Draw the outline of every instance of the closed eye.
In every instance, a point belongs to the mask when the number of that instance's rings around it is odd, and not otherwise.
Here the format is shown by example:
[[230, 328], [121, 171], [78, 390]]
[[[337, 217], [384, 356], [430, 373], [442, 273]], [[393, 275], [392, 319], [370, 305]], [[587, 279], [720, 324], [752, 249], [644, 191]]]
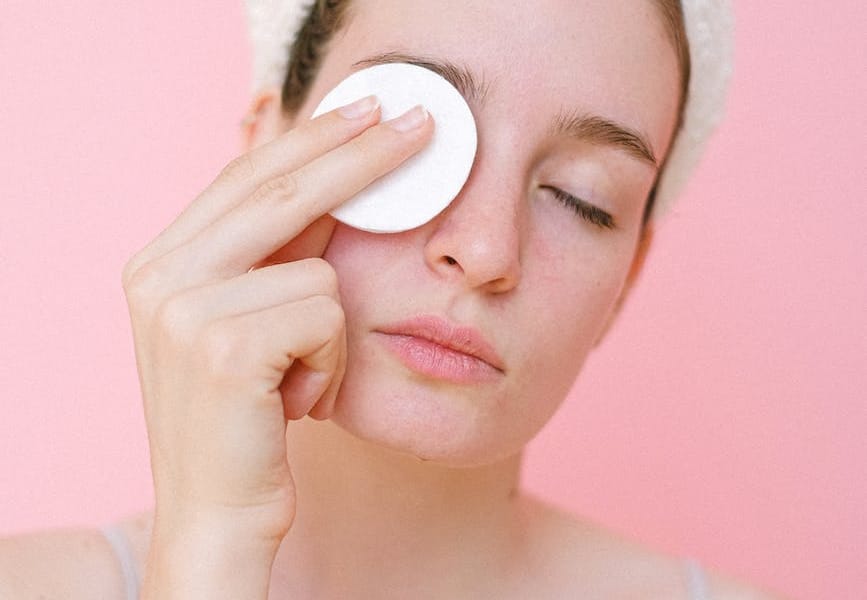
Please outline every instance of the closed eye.
[[543, 189], [546, 189], [552, 192], [557, 199], [566, 206], [573, 209], [581, 218], [603, 229], [616, 229], [616, 224], [613, 216], [598, 207], [572, 195], [558, 188], [550, 186], [539, 186]]

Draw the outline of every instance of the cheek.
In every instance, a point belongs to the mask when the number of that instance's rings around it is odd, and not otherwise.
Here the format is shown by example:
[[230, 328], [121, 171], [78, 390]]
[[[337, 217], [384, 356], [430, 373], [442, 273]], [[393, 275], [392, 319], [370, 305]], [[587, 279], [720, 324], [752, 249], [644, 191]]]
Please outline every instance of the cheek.
[[402, 282], [407, 284], [407, 289], [413, 289], [409, 277], [418, 276], [419, 269], [407, 263], [421, 253], [412, 242], [411, 234], [375, 234], [354, 229], [338, 223], [323, 257], [337, 272], [341, 300], [349, 329], [375, 314], [388, 313], [397, 307], [389, 306], [398, 301], [399, 294], [392, 288], [384, 286], [384, 282]]
[[584, 225], [566, 222], [566, 226], [549, 224], [543, 234], [531, 236], [525, 263], [525, 282], [533, 306], [525, 309], [539, 316], [529, 322], [534, 357], [527, 357], [534, 372], [545, 372], [556, 378], [563, 376], [571, 383], [602, 330], [622, 291], [631, 258], [630, 245], [612, 237], [607, 239], [592, 236]]
[[372, 275], [394, 267], [396, 262], [395, 257], [403, 254], [404, 247], [396, 236], [376, 234], [360, 231], [338, 223], [323, 257], [335, 270], [338, 275], [341, 294], [348, 298], [363, 295], [370, 288], [376, 288], [376, 283]]
[[328, 247], [322, 257], [335, 269], [337, 276], [339, 293], [348, 328], [355, 320], [354, 316], [358, 310], [353, 301], [364, 297], [369, 293], [366, 288], [370, 284], [369, 279], [363, 276], [363, 269], [364, 263], [370, 264], [371, 260], [369, 251], [364, 251], [364, 240], [353, 241], [353, 235], [346, 235], [347, 228], [337, 225]]
[[528, 266], [527, 273], [536, 273], [537, 282], [528, 282], [528, 286], [543, 290], [552, 301], [565, 302], [577, 312], [593, 314], [600, 307], [613, 303], [621, 290], [630, 266], [634, 245], [631, 233], [624, 231], [600, 231], [593, 225], [581, 221], [565, 209], [545, 207], [545, 211], [555, 213], [556, 218], [549, 214], [544, 214], [535, 219], [526, 257], [534, 263]]
[[350, 228], [338, 223], [334, 229], [333, 234], [322, 257], [337, 271], [341, 292], [348, 287], [353, 287], [365, 279], [352, 276], [359, 273], [365, 265], [369, 265], [376, 261], [376, 246], [371, 239], [367, 239], [369, 234]]

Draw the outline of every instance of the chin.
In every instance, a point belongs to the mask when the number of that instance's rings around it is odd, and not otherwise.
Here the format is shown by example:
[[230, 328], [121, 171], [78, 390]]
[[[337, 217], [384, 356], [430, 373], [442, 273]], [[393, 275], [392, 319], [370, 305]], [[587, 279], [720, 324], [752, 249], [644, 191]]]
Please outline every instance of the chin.
[[430, 461], [450, 467], [465, 468], [478, 467], [495, 463], [521, 451], [527, 440], [516, 439], [505, 434], [508, 426], [502, 423], [504, 412], [495, 399], [474, 397], [469, 394], [459, 394], [450, 389], [438, 389], [408, 381], [395, 382], [383, 377], [376, 377], [373, 385], [363, 377], [354, 375], [359, 372], [348, 368], [330, 420], [349, 433], [359, 438], [417, 458], [422, 461]]

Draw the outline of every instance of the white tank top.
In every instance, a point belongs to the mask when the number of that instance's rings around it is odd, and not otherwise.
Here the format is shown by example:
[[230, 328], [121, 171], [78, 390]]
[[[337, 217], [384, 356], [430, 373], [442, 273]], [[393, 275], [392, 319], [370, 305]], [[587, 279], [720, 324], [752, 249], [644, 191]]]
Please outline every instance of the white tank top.
[[[100, 529], [112, 547], [120, 563], [125, 585], [125, 600], [139, 600], [140, 575], [129, 543], [125, 535], [118, 525], [108, 525]], [[684, 566], [689, 600], [711, 600], [706, 575], [699, 563], [693, 559], [685, 559]]]

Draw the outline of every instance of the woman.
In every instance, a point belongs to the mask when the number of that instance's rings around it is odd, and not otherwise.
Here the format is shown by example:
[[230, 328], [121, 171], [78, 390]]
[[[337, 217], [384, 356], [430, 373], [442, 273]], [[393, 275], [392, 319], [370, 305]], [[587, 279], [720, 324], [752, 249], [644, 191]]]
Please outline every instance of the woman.
[[[142, 580], [142, 598], [757, 598], [766, 596], [615, 537], [520, 492], [518, 476], [522, 449], [556, 411], [592, 348], [600, 341], [639, 273], [660, 204], [654, 192], [683, 115], [690, 65], [678, 3], [661, 0], [538, 0], [534, 2], [335, 0], [317, 3], [302, 29], [284, 85], [259, 92], [245, 125], [247, 147], [161, 235], [130, 259], [124, 272], [149, 435], [156, 500], [155, 511], [117, 528], [61, 541], [64, 554], [53, 580], [31, 577], [48, 556], [37, 538], [2, 557], [1, 596], [123, 597]], [[479, 129], [479, 149], [470, 178], [457, 199], [432, 222], [411, 231], [383, 236], [353, 230], [326, 217], [327, 212], [423, 148], [437, 126], [422, 108], [385, 123], [373, 98], [309, 120], [323, 95], [356, 68], [392, 60], [421, 63], [462, 76]]]

